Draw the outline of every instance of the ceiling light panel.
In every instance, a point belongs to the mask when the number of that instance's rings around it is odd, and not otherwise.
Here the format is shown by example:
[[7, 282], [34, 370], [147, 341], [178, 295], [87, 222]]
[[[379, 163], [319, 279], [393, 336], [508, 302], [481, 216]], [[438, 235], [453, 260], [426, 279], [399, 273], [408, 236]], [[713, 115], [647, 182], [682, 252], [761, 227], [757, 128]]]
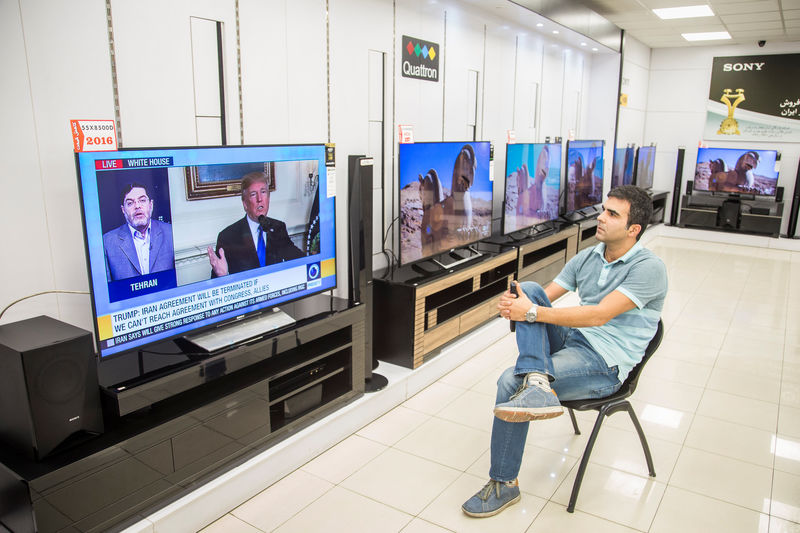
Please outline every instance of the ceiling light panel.
[[678, 7], [653, 9], [653, 12], [660, 18], [665, 20], [706, 17], [715, 16], [709, 5], [702, 4], [704, 5], [698, 5]]
[[685, 33], [681, 34], [684, 39], [691, 42], [698, 41], [725, 40], [732, 39], [728, 32], [723, 31], [721, 32], [707, 32]]

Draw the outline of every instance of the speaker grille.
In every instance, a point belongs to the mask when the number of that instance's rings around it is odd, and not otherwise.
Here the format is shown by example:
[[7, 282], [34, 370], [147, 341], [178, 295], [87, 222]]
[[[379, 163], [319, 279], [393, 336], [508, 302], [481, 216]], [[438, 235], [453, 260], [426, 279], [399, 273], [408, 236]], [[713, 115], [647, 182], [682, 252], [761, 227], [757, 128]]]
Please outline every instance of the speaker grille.
[[74, 399], [83, 392], [85, 379], [85, 364], [83, 369], [74, 359], [60, 359], [44, 365], [38, 371], [35, 378], [35, 391], [45, 401], [52, 404], [64, 404]]

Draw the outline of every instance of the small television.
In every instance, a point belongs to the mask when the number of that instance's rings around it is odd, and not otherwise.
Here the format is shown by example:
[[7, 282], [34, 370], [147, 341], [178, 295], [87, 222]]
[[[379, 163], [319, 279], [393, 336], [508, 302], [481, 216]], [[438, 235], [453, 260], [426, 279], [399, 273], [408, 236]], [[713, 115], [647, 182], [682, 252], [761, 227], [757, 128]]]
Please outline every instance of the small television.
[[523, 230], [542, 223], [557, 219], [559, 215], [561, 177], [562, 147], [560, 143], [536, 143], [534, 144], [507, 144], [506, 153], [506, 176], [503, 218], [503, 234], [509, 234], [513, 232]]
[[604, 168], [603, 163], [604, 140], [576, 140], [567, 142], [567, 170], [565, 200], [565, 212], [568, 214], [602, 203], [603, 179]]
[[614, 152], [614, 157], [612, 169], [611, 188], [623, 185], [628, 185], [633, 183], [635, 164], [635, 145], [630, 145], [623, 148], [616, 148]]
[[651, 189], [653, 185], [655, 164], [656, 147], [652, 145], [648, 146], [639, 147], [636, 156], [636, 160], [635, 185], [644, 189]]
[[775, 150], [766, 150], [746, 148], [699, 148], [698, 151], [693, 190], [698, 191], [747, 194], [747, 195], [774, 196], [777, 191], [778, 172], [777, 163], [780, 154]]
[[327, 189], [325, 144], [308, 145], [163, 148], [131, 149], [109, 152], [76, 153], [76, 158], [96, 339], [101, 360], [136, 350], [149, 343], [168, 340], [262, 312], [271, 313], [274, 306], [335, 287], [335, 199]]
[[457, 248], [462, 247], [491, 236], [492, 208], [492, 182], [490, 178], [490, 142], [423, 142], [399, 145], [399, 160], [400, 264], [405, 265], [420, 261]]

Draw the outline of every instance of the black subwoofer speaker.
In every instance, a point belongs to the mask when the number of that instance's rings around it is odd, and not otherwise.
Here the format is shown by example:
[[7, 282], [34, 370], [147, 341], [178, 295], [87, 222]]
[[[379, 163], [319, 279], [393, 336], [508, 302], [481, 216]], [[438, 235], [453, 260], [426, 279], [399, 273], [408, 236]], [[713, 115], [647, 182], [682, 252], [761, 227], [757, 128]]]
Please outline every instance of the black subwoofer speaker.
[[86, 435], [102, 433], [103, 424], [96, 364], [91, 333], [47, 316], [41, 316], [0, 326], [0, 440], [36, 460], [40, 460], [61, 445]]

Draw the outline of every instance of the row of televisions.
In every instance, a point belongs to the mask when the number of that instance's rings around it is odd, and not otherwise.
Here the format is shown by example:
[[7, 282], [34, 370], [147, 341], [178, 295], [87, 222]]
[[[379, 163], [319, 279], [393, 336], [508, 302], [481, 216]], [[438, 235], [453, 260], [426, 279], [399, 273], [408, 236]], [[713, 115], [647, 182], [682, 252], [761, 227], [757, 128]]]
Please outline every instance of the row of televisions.
[[[337, 287], [335, 189], [327, 177], [332, 154], [325, 144], [295, 145], [161, 148], [79, 153], [76, 158], [97, 344], [102, 357], [132, 352], [147, 344], [173, 339]], [[430, 142], [399, 145], [399, 262], [405, 266], [492, 237], [493, 214], [490, 142]], [[504, 235], [529, 229], [602, 203], [604, 141], [580, 140], [565, 143], [507, 144], [502, 225]], [[700, 149], [694, 190], [775, 194], [777, 179], [776, 152], [765, 150]], [[612, 185], [634, 183], [644, 187], [652, 185], [655, 147], [623, 148], [616, 152]], [[247, 198], [240, 191], [244, 175], [267, 175], [270, 193], [265, 198]], [[275, 238], [267, 238], [266, 260], [256, 256], [257, 225], [248, 214], [260, 210], [261, 229]], [[212, 264], [222, 256], [220, 248], [226, 252], [227, 272], [217, 273]], [[135, 221], [142, 225], [151, 220], [143, 240], [136, 244]]]
[[[399, 153], [401, 234], [400, 264], [412, 263], [491, 236], [492, 204], [492, 185], [489, 177], [490, 147], [488, 142], [457, 143], [443, 142], [400, 145]], [[567, 142], [564, 155], [561, 143], [507, 144], [502, 227], [503, 236], [526, 231], [560, 218], [575, 221], [595, 212], [592, 207], [602, 203], [604, 140], [576, 140]], [[727, 194], [745, 194], [764, 197], [775, 196], [777, 188], [779, 155], [777, 151], [727, 148], [699, 148], [694, 183], [694, 191]], [[646, 189], [652, 189], [655, 165], [656, 146], [630, 146], [615, 149], [610, 187], [633, 184]]]

